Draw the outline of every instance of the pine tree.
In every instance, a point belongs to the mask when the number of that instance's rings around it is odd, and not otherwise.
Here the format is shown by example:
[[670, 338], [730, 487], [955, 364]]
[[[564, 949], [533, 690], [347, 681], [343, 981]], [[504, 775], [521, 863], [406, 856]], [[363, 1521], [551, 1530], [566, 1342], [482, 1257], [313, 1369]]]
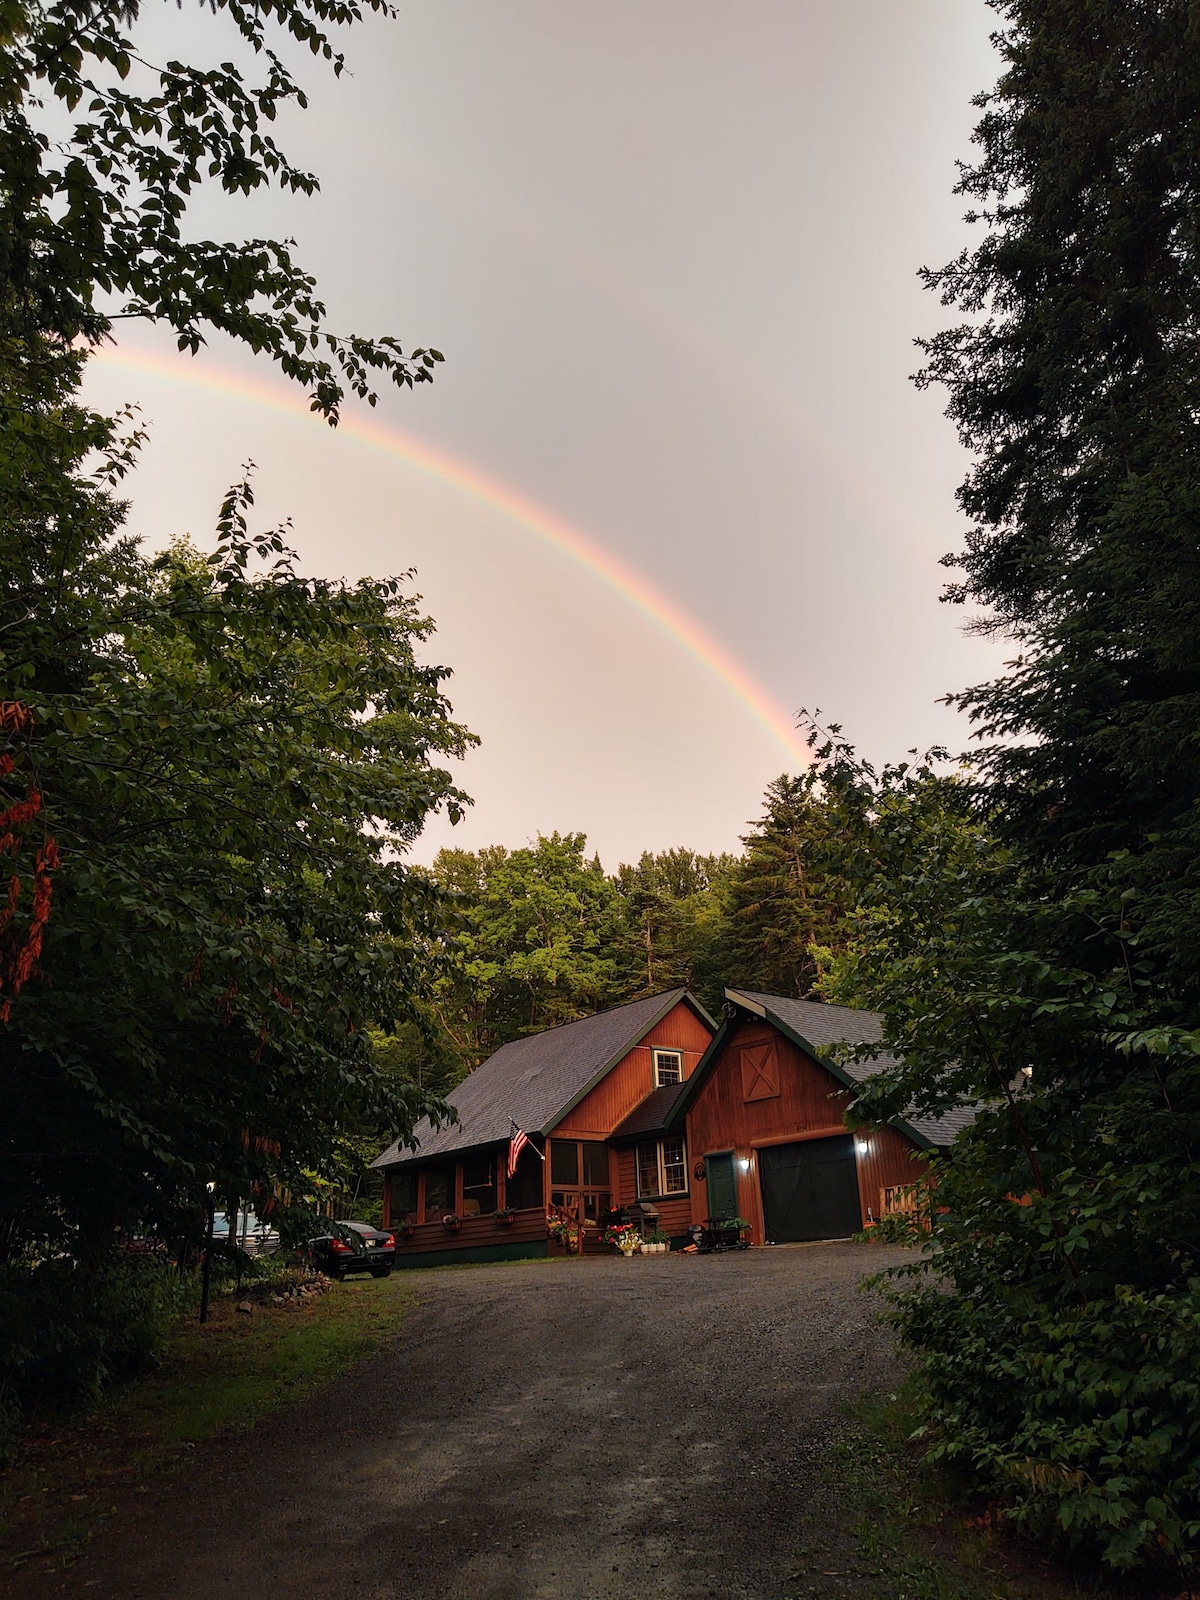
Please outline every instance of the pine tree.
[[1191, 996], [1200, 984], [1200, 630], [1200, 338], [1200, 11], [1188, 0], [1004, 0], [998, 41], [1007, 69], [994, 91], [980, 98], [979, 162], [964, 169], [960, 186], [988, 225], [985, 240], [927, 281], [971, 320], [928, 341], [924, 382], [948, 386], [951, 414], [976, 461], [959, 497], [973, 524], [949, 598], [984, 607], [978, 626], [1011, 635], [1020, 651], [1015, 670], [959, 697], [990, 746], [983, 762], [999, 830], [1048, 863], [1069, 870], [1101, 864], [1114, 851], [1132, 851], [1125, 880], [1136, 896], [1142, 951]]
[[767, 787], [764, 813], [743, 840], [745, 851], [723, 881], [723, 925], [711, 957], [724, 975], [725, 984], [796, 997], [810, 996], [820, 981], [823, 966], [813, 947], [828, 946], [846, 911], [846, 888], [832, 864], [842, 821], [819, 789], [815, 768], [798, 777], [780, 776]]

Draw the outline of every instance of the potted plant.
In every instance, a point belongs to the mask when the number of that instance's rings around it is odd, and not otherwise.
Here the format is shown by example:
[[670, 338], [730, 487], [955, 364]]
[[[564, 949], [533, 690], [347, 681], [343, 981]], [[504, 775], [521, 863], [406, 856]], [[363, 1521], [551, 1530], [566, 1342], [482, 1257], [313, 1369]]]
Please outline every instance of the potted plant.
[[515, 1211], [511, 1208], [505, 1207], [498, 1210], [494, 1213], [494, 1220], [497, 1225], [503, 1227], [512, 1225], [515, 1220]]
[[651, 1253], [665, 1253], [669, 1251], [670, 1245], [670, 1236], [661, 1229], [656, 1229], [648, 1235], [647, 1243], [643, 1245], [644, 1251], [649, 1246]]
[[449, 1231], [457, 1232], [461, 1230], [463, 1218], [456, 1213], [448, 1213], [442, 1217], [443, 1226]]
[[748, 1241], [744, 1236], [750, 1231], [751, 1225], [746, 1219], [737, 1216], [730, 1218], [711, 1218], [704, 1225], [701, 1242], [701, 1249], [713, 1250], [748, 1249]]
[[605, 1229], [603, 1235], [604, 1242], [614, 1245], [627, 1260], [641, 1243], [640, 1237], [631, 1223], [618, 1223]]
[[579, 1236], [578, 1224], [574, 1219], [558, 1216], [550, 1216], [547, 1222], [548, 1232], [551, 1238], [562, 1247], [569, 1249], [573, 1248], [577, 1245]]

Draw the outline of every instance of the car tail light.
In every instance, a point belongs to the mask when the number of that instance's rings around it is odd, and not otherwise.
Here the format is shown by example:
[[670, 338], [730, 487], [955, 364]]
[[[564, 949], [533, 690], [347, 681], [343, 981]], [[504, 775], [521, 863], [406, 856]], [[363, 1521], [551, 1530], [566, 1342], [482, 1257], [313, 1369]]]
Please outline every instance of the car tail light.
[[342, 1241], [335, 1239], [331, 1241], [330, 1247], [333, 1252], [339, 1253], [352, 1254], [352, 1248]]
[[394, 1234], [389, 1233], [382, 1242], [382, 1248], [395, 1248], [395, 1241]]

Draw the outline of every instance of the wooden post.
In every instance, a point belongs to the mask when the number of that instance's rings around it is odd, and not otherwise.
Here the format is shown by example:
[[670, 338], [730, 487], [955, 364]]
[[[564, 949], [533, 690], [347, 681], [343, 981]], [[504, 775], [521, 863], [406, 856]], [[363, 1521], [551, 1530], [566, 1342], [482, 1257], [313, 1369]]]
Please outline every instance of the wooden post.
[[199, 1313], [199, 1321], [204, 1324], [208, 1319], [210, 1292], [211, 1266], [215, 1210], [214, 1196], [210, 1190], [206, 1190], [207, 1222], [205, 1247], [202, 1270], [201, 1299]]

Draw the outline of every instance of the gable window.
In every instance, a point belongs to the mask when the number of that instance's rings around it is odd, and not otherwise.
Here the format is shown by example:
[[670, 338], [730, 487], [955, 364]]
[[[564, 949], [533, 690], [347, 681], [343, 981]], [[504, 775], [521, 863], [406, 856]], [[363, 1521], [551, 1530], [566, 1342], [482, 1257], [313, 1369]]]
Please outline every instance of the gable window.
[[679, 1051], [655, 1049], [652, 1053], [654, 1073], [654, 1084], [656, 1088], [681, 1082], [683, 1077], [683, 1053]]
[[636, 1149], [637, 1192], [639, 1197], [675, 1195], [687, 1193], [688, 1185], [685, 1142], [682, 1136], [639, 1145]]

